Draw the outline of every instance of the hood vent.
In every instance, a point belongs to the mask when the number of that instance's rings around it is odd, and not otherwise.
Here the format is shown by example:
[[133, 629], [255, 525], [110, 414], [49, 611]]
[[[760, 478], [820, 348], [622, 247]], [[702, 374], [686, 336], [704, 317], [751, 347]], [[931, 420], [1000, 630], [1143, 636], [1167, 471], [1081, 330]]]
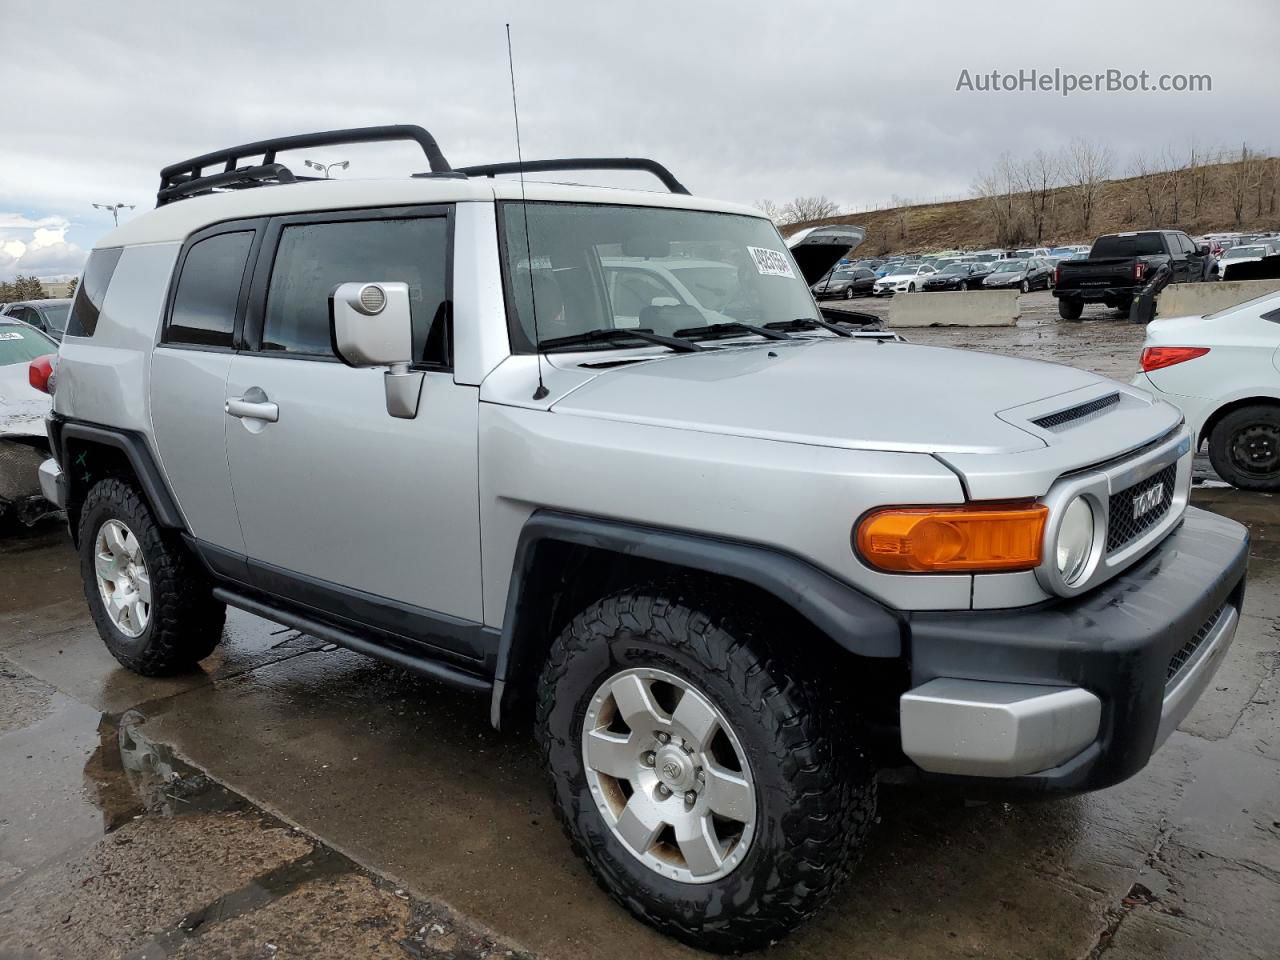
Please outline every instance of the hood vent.
[[1058, 432], [1087, 419], [1095, 418], [1120, 402], [1119, 393], [1112, 393], [1073, 407], [1040, 417], [1030, 421], [1035, 425], [1050, 431]]

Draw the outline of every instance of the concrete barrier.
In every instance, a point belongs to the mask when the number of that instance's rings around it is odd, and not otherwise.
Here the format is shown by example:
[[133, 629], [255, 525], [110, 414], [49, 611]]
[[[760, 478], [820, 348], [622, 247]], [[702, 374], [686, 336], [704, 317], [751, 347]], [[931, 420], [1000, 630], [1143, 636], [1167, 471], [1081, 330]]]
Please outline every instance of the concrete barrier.
[[990, 291], [963, 291], [932, 293], [899, 293], [894, 296], [889, 306], [887, 325], [893, 327], [964, 326], [977, 327], [1014, 326], [1019, 316], [1018, 290], [994, 290]]
[[1280, 280], [1266, 280], [1223, 281], [1175, 284], [1169, 285], [1157, 295], [1156, 317], [1199, 315], [1209, 314], [1272, 292], [1280, 291]]

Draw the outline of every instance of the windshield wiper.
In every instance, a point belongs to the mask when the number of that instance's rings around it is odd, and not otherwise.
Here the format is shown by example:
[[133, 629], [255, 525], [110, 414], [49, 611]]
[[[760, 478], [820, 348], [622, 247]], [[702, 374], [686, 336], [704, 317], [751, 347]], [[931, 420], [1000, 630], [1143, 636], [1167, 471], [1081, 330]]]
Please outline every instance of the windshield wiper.
[[786, 340], [793, 339], [787, 334], [777, 330], [740, 321], [730, 321], [699, 327], [682, 329], [675, 332], [675, 336], [683, 338], [709, 338], [746, 333], [773, 340]]
[[795, 331], [818, 328], [825, 329], [841, 337], [853, 337], [853, 333], [846, 329], [824, 319], [810, 318], [806, 317], [787, 321], [782, 321], [765, 324], [766, 328], [772, 330], [790, 330]]
[[539, 349], [566, 347], [599, 343], [617, 343], [629, 340], [638, 340], [667, 347], [677, 352], [696, 352], [706, 349], [698, 344], [688, 340], [656, 334], [646, 328], [601, 328], [580, 333], [545, 339], [539, 343]]

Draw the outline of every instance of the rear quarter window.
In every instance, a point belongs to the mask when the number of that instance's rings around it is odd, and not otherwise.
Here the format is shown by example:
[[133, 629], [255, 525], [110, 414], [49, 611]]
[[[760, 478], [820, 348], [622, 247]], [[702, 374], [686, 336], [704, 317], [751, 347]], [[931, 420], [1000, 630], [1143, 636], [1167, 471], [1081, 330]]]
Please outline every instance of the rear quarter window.
[[103, 301], [121, 255], [123, 247], [96, 249], [91, 253], [72, 305], [66, 328], [66, 335], [77, 337], [92, 337], [95, 332]]

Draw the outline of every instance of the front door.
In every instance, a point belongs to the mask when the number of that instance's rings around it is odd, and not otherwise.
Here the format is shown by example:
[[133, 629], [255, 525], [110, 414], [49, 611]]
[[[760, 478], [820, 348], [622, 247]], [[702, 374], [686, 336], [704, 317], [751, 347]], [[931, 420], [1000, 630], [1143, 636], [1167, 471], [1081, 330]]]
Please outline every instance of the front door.
[[[246, 324], [246, 349], [233, 359], [226, 389], [229, 411], [226, 415], [227, 449], [236, 506], [252, 577], [269, 593], [363, 623], [370, 623], [475, 658], [483, 654], [465, 629], [422, 632], [422, 623], [478, 623], [481, 619], [477, 460], [478, 389], [453, 383], [448, 288], [449, 210], [433, 208], [284, 217], [271, 220], [254, 281]], [[382, 370], [349, 368], [334, 357], [330, 343], [327, 296], [340, 283], [349, 281], [401, 281], [409, 284], [414, 331], [415, 367], [425, 372], [418, 417], [412, 420], [392, 418], [386, 411]]]

